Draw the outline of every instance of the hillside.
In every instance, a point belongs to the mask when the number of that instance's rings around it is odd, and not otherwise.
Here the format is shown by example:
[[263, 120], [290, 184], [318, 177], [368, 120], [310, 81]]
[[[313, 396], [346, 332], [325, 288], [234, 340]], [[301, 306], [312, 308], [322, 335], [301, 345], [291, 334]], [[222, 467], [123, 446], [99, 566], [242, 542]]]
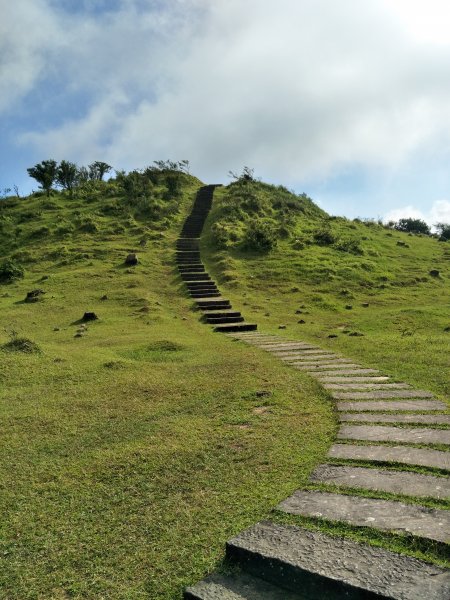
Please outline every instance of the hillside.
[[[314, 380], [263, 353], [215, 333], [201, 322], [175, 268], [175, 243], [201, 182], [191, 175], [161, 171], [150, 175], [136, 172], [105, 182], [91, 182], [79, 190], [0, 201], [0, 264], [7, 258], [18, 278], [0, 283], [0, 362], [1, 484], [0, 586], [5, 598], [148, 598], [159, 600], [181, 598], [182, 589], [218, 566], [226, 539], [267, 516], [275, 505], [306, 482], [311, 471], [325, 457], [337, 427], [331, 396]], [[285, 188], [251, 180], [218, 189], [202, 240], [202, 257], [225, 293], [264, 331], [315, 342], [448, 398], [448, 314], [450, 246], [431, 237], [410, 236], [370, 223], [330, 217], [305, 195], [297, 196]], [[406, 541], [401, 551], [436, 561], [437, 553]], [[127, 254], [137, 252], [138, 265], [125, 265]], [[23, 301], [31, 290], [42, 290], [33, 303]], [[99, 320], [82, 322], [84, 312], [95, 312]]]

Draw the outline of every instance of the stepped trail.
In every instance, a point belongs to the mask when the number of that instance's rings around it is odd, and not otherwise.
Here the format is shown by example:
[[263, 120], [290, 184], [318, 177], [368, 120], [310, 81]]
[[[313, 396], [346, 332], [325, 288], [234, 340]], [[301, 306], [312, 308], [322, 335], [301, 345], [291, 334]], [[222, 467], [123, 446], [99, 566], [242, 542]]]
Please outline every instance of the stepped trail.
[[[327, 463], [318, 466], [311, 475], [308, 489], [298, 490], [275, 508], [280, 513], [388, 532], [393, 536], [409, 536], [447, 548], [450, 537], [450, 511], [421, 505], [421, 499], [440, 500], [449, 498], [450, 444], [450, 415], [445, 413], [447, 406], [427, 391], [414, 389], [407, 384], [393, 381], [375, 369], [365, 367], [308, 343], [256, 332], [256, 325], [246, 323], [239, 312], [233, 312], [229, 301], [223, 298], [205, 270], [200, 258], [199, 237], [211, 206], [215, 185], [199, 189], [194, 205], [177, 242], [177, 263], [190, 293], [215, 329], [270, 353], [276, 358], [317, 379], [335, 401], [340, 425], [337, 441], [330, 449]], [[391, 551], [290, 525], [262, 522], [243, 532], [227, 543], [226, 557], [236, 568], [228, 575], [214, 574], [185, 591], [185, 600], [270, 600], [363, 599], [388, 598], [402, 600], [448, 600], [450, 596], [450, 571]]]

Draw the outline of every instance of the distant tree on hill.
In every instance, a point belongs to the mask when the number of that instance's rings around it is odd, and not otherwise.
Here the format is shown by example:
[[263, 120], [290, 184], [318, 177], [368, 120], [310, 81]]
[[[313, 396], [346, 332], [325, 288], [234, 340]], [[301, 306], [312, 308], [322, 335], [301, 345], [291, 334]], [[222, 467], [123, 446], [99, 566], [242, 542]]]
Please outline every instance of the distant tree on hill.
[[395, 229], [399, 231], [411, 233], [420, 233], [428, 235], [430, 234], [430, 229], [426, 222], [420, 219], [408, 218], [403, 218], [398, 221], [394, 226]]
[[230, 170], [227, 174], [236, 182], [242, 182], [246, 183], [250, 182], [255, 181], [254, 174], [254, 169], [251, 168], [247, 166], [244, 166], [242, 172], [239, 174]]
[[99, 181], [103, 180], [104, 175], [112, 170], [111, 166], [104, 162], [96, 161], [88, 166], [89, 172], [89, 179], [95, 181]]
[[436, 229], [439, 235], [441, 240], [450, 240], [450, 224], [441, 222], [440, 223], [436, 223], [434, 226]]
[[40, 185], [41, 189], [45, 190], [48, 196], [50, 195], [50, 191], [55, 181], [57, 172], [57, 163], [54, 159], [49, 159], [37, 164], [33, 167], [27, 168], [27, 171], [30, 177], [34, 178]]
[[72, 196], [73, 193], [73, 189], [77, 183], [78, 179], [78, 169], [77, 164], [64, 160], [57, 166], [56, 177], [56, 182], [64, 189], [69, 191]]

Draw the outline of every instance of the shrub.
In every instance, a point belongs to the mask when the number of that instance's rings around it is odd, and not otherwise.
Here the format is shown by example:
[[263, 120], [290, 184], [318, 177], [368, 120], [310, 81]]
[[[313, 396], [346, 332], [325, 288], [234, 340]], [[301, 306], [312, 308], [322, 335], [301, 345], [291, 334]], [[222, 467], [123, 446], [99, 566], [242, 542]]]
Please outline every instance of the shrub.
[[37, 344], [27, 338], [22, 337], [18, 337], [14, 335], [10, 341], [2, 345], [1, 347], [4, 351], [13, 352], [20, 352], [28, 354], [37, 354], [41, 353], [41, 350]]
[[243, 244], [244, 248], [261, 252], [268, 252], [276, 246], [277, 242], [277, 237], [275, 227], [268, 222], [261, 220], [255, 220], [250, 223], [244, 235]]
[[337, 241], [335, 236], [331, 229], [328, 225], [324, 225], [313, 233], [313, 238], [315, 243], [322, 246], [332, 245]]
[[417, 233], [423, 233], [429, 236], [430, 232], [430, 229], [426, 222], [420, 219], [407, 218], [403, 218], [398, 221], [394, 226], [395, 229], [399, 231]]
[[9, 283], [15, 280], [20, 279], [24, 277], [24, 271], [23, 267], [19, 264], [11, 260], [7, 260], [0, 264], [0, 283]]
[[360, 244], [359, 240], [355, 239], [347, 239], [345, 240], [341, 240], [336, 243], [335, 246], [336, 249], [341, 251], [346, 252], [357, 255], [363, 255], [364, 252]]

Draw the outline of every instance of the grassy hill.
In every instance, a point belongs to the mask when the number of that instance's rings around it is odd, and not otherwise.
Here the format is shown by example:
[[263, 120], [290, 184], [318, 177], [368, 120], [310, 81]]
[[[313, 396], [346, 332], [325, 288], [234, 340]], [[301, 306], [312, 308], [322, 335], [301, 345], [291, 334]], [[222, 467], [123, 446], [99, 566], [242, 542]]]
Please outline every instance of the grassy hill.
[[[0, 263], [7, 259], [19, 278], [1, 283], [0, 378], [0, 511], [0, 597], [11, 599], [38, 598], [151, 598], [157, 600], [181, 598], [182, 588], [217, 567], [226, 539], [268, 515], [272, 507], [306, 482], [311, 469], [325, 457], [337, 426], [329, 397], [313, 380], [256, 350], [214, 333], [199, 321], [174, 266], [175, 241], [201, 182], [190, 175], [164, 172], [124, 174], [109, 182], [92, 182], [74, 191], [0, 202]], [[374, 224], [330, 218], [306, 196], [296, 196], [284, 188], [252, 181], [218, 190], [203, 241], [204, 259], [222, 289], [261, 329], [317, 342], [445, 397], [450, 391], [445, 373], [449, 340], [445, 300], [449, 298], [448, 245], [428, 237], [409, 237]], [[130, 252], [137, 252], [139, 263], [130, 267], [123, 263]], [[31, 290], [43, 290], [35, 303], [23, 301]], [[99, 320], [84, 323], [80, 320], [86, 311], [95, 312]], [[430, 269], [439, 269], [440, 277], [429, 276]], [[404, 551], [424, 556], [412, 546]]]

